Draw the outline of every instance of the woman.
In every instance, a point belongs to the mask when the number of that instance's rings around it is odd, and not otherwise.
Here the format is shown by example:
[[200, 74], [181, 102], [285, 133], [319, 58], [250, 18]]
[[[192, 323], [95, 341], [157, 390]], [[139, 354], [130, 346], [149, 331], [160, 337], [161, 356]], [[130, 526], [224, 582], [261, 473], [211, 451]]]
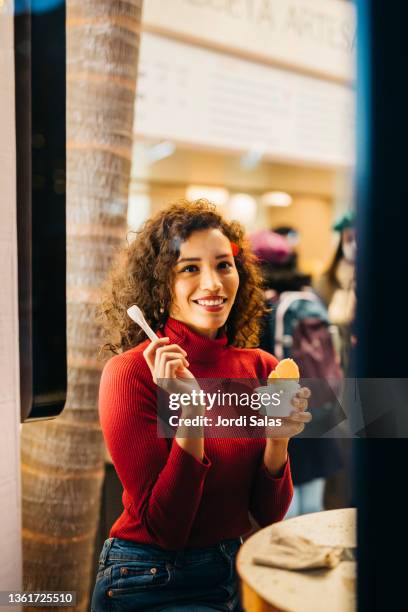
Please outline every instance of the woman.
[[339, 350], [343, 371], [351, 376], [353, 372], [349, 370], [350, 362], [350, 352], [355, 341], [352, 334], [352, 330], [356, 306], [355, 281], [356, 235], [354, 224], [354, 215], [351, 211], [340, 217], [332, 227], [340, 235], [338, 245], [329, 268], [318, 280], [316, 284], [316, 290], [328, 307], [329, 318], [331, 322], [338, 329], [340, 341]]
[[[246, 348], [257, 341], [259, 316], [264, 308], [259, 276], [240, 224], [226, 222], [208, 202], [201, 200], [174, 204], [147, 221], [112, 272], [100, 313], [108, 339], [107, 347], [118, 353], [106, 364], [101, 378], [99, 408], [103, 433], [115, 467], [124, 488], [123, 499], [124, 511], [113, 526], [102, 551], [92, 604], [92, 611], [183, 610], [240, 610], [235, 562], [242, 535], [250, 530], [249, 512], [261, 526], [283, 519], [291, 499], [292, 485], [287, 449], [288, 439], [302, 430], [311, 417], [306, 411], [309, 391], [303, 388], [292, 401], [294, 409], [278, 432], [281, 437], [233, 439], [204, 438], [203, 428], [184, 429], [172, 439], [157, 437], [156, 391], [160, 386], [170, 393], [182, 392], [187, 384], [198, 389], [197, 379], [232, 378], [265, 379], [278, 362], [274, 357], [258, 349]], [[153, 342], [146, 340], [143, 331], [126, 316], [126, 309], [134, 303], [139, 305], [160, 339]], [[183, 406], [183, 416], [203, 415], [207, 406]]]

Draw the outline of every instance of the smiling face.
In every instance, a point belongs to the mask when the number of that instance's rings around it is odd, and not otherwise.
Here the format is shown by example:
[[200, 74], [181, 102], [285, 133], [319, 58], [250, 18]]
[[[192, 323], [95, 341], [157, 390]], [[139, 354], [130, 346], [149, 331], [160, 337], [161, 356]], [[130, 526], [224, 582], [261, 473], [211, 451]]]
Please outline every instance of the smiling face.
[[180, 255], [175, 267], [175, 279], [173, 289], [174, 297], [170, 310], [170, 316], [186, 324], [195, 331], [211, 338], [216, 338], [218, 329], [224, 325], [234, 303], [239, 284], [239, 277], [233, 256], [230, 241], [219, 229], [212, 228], [193, 232], [190, 236], [180, 247]]

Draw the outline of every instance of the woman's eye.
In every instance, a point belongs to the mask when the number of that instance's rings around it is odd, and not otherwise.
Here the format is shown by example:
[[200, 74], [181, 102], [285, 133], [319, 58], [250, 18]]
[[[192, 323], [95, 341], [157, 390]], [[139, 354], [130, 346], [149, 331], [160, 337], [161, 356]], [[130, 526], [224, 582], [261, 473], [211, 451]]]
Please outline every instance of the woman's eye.
[[194, 272], [198, 270], [198, 267], [195, 265], [191, 264], [191, 265], [186, 266], [181, 269], [181, 272]]
[[220, 262], [218, 267], [222, 269], [228, 269], [233, 267], [231, 263], [227, 261], [222, 261], [224, 262]]
[[[194, 264], [189, 264], [191, 265], [184, 266], [180, 271], [181, 273], [185, 272], [187, 273], [191, 273], [199, 271], [199, 267], [198, 266]], [[223, 261], [223, 262], [218, 263], [217, 268], [220, 269], [227, 270], [233, 267], [231, 263], [227, 261]]]

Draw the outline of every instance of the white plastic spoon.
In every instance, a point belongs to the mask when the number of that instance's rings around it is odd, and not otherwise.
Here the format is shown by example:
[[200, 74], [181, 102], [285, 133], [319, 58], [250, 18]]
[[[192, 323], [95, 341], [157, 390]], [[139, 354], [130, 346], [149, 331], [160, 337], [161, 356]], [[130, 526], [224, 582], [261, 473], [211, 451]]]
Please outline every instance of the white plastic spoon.
[[157, 340], [158, 338], [157, 334], [153, 331], [145, 319], [143, 313], [137, 305], [133, 305], [127, 309], [127, 313], [131, 319], [139, 325], [144, 331], [151, 341]]

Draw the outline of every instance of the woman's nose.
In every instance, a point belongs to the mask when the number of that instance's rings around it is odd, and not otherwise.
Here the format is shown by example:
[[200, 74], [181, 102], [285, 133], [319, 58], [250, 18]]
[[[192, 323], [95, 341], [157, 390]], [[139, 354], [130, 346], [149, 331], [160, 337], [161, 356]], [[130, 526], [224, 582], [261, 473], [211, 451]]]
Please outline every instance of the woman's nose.
[[201, 289], [202, 290], [212, 291], [216, 291], [222, 288], [222, 283], [217, 272], [209, 270], [202, 272], [200, 281]]

